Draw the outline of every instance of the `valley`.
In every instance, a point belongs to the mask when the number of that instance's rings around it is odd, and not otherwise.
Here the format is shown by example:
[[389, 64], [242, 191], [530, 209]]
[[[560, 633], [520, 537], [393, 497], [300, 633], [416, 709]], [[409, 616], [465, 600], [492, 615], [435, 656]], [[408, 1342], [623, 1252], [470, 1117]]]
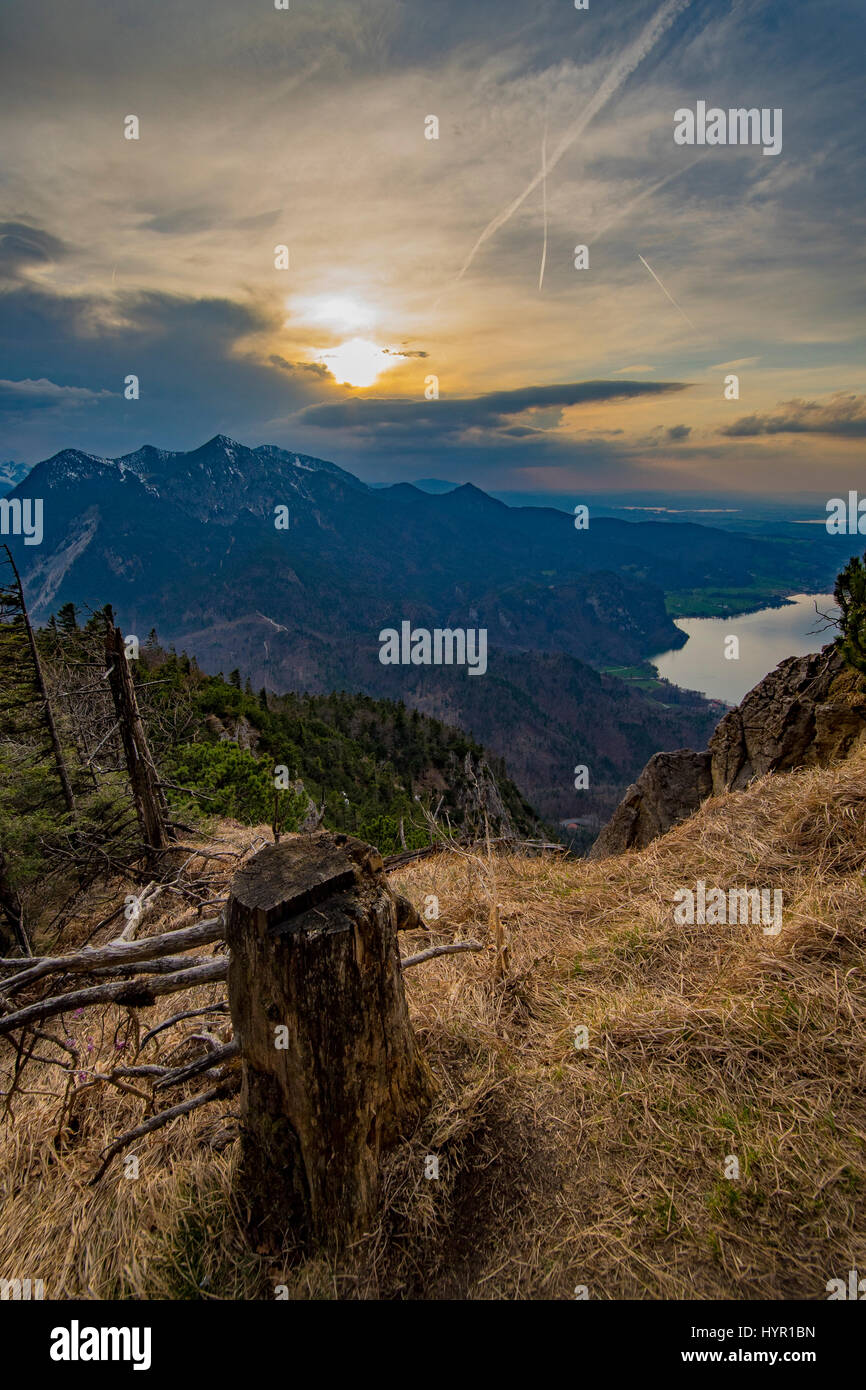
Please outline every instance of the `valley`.
[[[38, 547], [12, 542], [34, 618], [41, 622], [66, 602], [94, 610], [111, 600], [124, 631], [142, 636], [155, 627], [162, 642], [196, 658], [208, 672], [238, 668], [256, 689], [317, 694], [346, 690], [395, 700], [459, 727], [504, 759], [524, 795], [546, 819], [610, 814], [624, 789], [656, 749], [704, 744], [717, 718], [717, 709], [694, 692], [616, 676], [687, 640], [671, 617], [684, 593], [716, 605], [724, 593], [745, 597], [767, 588], [825, 588], [836, 570], [833, 555], [804, 538], [746, 536], [691, 523], [594, 517], [578, 532], [571, 516], [554, 508], [509, 507], [469, 484], [435, 496], [404, 483], [375, 490], [333, 463], [270, 446], [251, 448], [220, 435], [186, 454], [147, 446], [111, 461], [68, 449], [36, 466], [9, 498], [43, 500], [44, 540]], [[454, 666], [381, 666], [378, 634], [394, 624], [395, 606], [402, 621], [426, 630], [461, 629], [487, 632], [486, 673]], [[570, 769], [579, 762], [589, 767], [590, 788], [576, 794]]]

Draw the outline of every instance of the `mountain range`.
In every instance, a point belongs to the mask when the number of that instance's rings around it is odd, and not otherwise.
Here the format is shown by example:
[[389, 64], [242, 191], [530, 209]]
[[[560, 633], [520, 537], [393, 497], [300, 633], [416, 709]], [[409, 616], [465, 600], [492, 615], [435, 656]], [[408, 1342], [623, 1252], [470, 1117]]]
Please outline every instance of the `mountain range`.
[[[151, 629], [210, 669], [238, 667], [259, 688], [316, 692], [344, 689], [396, 699], [463, 728], [507, 761], [510, 774], [537, 809], [548, 818], [609, 812], [650, 755], [662, 747], [703, 746], [720, 712], [708, 702], [666, 686], [649, 695], [604, 671], [632, 665], [686, 640], [667, 612], [664, 592], [769, 585], [820, 591], [835, 575], [836, 561], [804, 541], [739, 535], [693, 524], [592, 518], [584, 531], [560, 509], [508, 507], [469, 483], [437, 495], [405, 483], [374, 489], [335, 464], [266, 444], [252, 449], [220, 434], [189, 453], [146, 447], [112, 460], [68, 449], [37, 465], [10, 495], [44, 499], [44, 541], [36, 548], [11, 540], [34, 619], [41, 622], [66, 602], [95, 607], [111, 602], [125, 631], [144, 637]], [[487, 676], [474, 680], [460, 667], [383, 666], [379, 660], [379, 631], [407, 620], [418, 627], [488, 628]], [[590, 768], [590, 790], [575, 792], [573, 770], [580, 763]]]

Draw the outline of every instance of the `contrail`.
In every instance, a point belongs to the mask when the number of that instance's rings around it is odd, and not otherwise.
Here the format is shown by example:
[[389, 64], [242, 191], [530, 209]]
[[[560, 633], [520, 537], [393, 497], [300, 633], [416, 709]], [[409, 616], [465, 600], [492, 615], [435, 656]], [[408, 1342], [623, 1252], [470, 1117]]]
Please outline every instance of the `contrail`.
[[617, 210], [604, 224], [593, 229], [592, 239], [596, 240], [612, 226], [626, 218], [642, 201], [651, 196], [674, 179], [691, 170], [707, 156], [701, 155], [689, 164], [676, 169], [640, 193], [629, 203], [624, 207]]
[[546, 259], [548, 239], [548, 226], [546, 180], [546, 156], [547, 124], [545, 124], [542, 146], [542, 168], [543, 180], [542, 184], [543, 196], [543, 208], [544, 230], [543, 248], [539, 279], [539, 292], [542, 288]]
[[581, 135], [598, 113], [618, 91], [628, 77], [655, 46], [657, 42], [679, 15], [691, 4], [691, 0], [666, 0], [646, 26], [639, 37], [614, 66], [574, 125], [562, 138], [551, 159], [509, 206], [488, 224], [477, 240], [456, 277], [457, 281], [461, 280], [481, 246], [506, 223]]
[[696, 326], [685, 313], [644, 258], [638, 253], [640, 260], [669, 300], [693, 330], [697, 332]]

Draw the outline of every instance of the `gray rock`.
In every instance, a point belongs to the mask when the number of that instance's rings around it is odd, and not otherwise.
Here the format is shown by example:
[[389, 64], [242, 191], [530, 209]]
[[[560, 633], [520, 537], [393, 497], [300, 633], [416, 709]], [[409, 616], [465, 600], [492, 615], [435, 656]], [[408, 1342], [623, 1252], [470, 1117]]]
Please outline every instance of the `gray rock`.
[[709, 753], [684, 750], [657, 753], [648, 762], [636, 782], [628, 788], [622, 801], [590, 850], [589, 859], [599, 859], [633, 848], [642, 848], [699, 808], [702, 801], [713, 792]]
[[[833, 646], [827, 646], [820, 653], [784, 660], [744, 697], [741, 705], [724, 716], [710, 739], [713, 793], [745, 788], [752, 779], [767, 772], [778, 772], [809, 765], [824, 765], [848, 754], [866, 731], [864, 700], [851, 702], [852, 691], [845, 662]], [[834, 700], [833, 693], [838, 686], [840, 698]]]
[[688, 750], [654, 755], [626, 794], [590, 851], [591, 860], [645, 846], [697, 809], [707, 796], [744, 788], [753, 778], [805, 766], [824, 766], [847, 757], [866, 740], [866, 697], [860, 677], [848, 667], [833, 645], [827, 645], [820, 653], [784, 660], [746, 695], [740, 705], [723, 716], [703, 754]]

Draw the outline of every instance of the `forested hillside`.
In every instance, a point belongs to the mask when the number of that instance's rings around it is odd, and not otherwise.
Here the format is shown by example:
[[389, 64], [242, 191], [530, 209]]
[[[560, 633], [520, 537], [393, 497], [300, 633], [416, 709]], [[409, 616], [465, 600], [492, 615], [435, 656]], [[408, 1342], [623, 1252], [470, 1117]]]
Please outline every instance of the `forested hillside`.
[[[506, 775], [503, 763], [457, 729], [395, 703], [342, 692], [319, 696], [254, 692], [236, 671], [207, 675], [188, 656], [163, 649], [154, 634], [127, 660], [166, 815], [180, 830], [204, 830], [216, 816], [251, 824], [268, 824], [279, 833], [322, 827], [350, 831], [387, 853], [427, 845], [433, 819], [453, 834], [532, 835], [540, 830], [535, 814]], [[105, 641], [110, 609], [82, 616], [68, 603], [41, 629], [30, 633], [17, 587], [12, 580], [0, 593], [0, 870], [6, 928], [19, 917], [21, 899], [32, 898], [34, 916], [109, 869], [134, 863], [142, 850], [117, 712], [111, 696]]]

